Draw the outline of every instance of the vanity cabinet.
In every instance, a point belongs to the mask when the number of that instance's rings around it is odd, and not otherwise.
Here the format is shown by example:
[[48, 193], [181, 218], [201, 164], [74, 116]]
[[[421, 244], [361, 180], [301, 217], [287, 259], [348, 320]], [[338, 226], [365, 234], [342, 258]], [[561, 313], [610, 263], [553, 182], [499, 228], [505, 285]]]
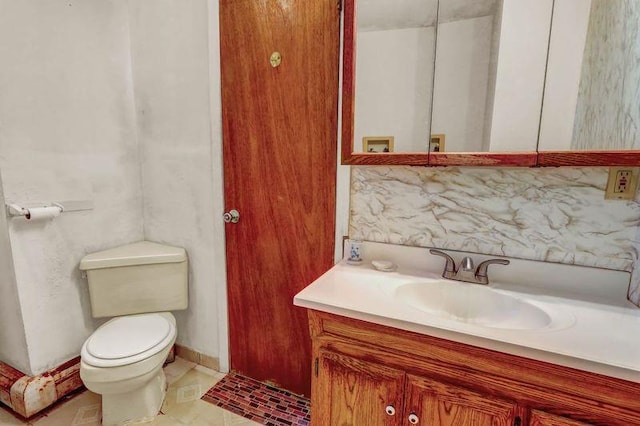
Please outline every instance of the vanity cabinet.
[[423, 377], [407, 375], [406, 400], [404, 414], [405, 424], [414, 420], [416, 424], [453, 426], [458, 425], [497, 426], [509, 426], [518, 424], [522, 419], [517, 415], [518, 407], [514, 402], [492, 397], [486, 397], [481, 394], [462, 387], [455, 386]]
[[317, 376], [314, 407], [323, 407], [317, 418], [313, 420], [314, 424], [347, 425], [373, 424], [378, 425], [402, 425], [401, 408], [405, 372], [374, 363], [328, 351], [320, 351], [318, 371], [323, 372]]
[[508, 426], [512, 425], [559, 426], [640, 424], [640, 384], [468, 345], [451, 341], [313, 310], [309, 310], [309, 322], [313, 341], [314, 371], [312, 377], [312, 425], [408, 425], [412, 424], [457, 426], [472, 425]]
[[318, 377], [318, 399], [314, 399], [314, 407], [326, 407], [320, 420], [313, 424], [348, 425], [393, 425], [412, 424], [449, 425], [506, 426], [516, 424], [516, 403], [485, 397], [472, 391], [423, 377], [407, 374], [401, 370], [343, 355], [335, 352], [321, 351], [319, 358]]

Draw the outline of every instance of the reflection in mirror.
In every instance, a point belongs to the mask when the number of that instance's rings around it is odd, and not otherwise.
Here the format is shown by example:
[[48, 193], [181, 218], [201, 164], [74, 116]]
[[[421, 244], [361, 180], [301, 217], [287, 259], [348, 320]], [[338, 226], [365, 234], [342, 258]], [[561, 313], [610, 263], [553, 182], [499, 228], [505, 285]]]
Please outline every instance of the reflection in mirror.
[[555, 0], [546, 85], [539, 146], [539, 151], [590, 150], [621, 150], [640, 149], [640, 0]]
[[439, 6], [432, 124], [431, 133], [446, 137], [446, 152], [532, 152], [536, 150], [544, 84], [545, 70], [553, 0], [439, 0]]
[[[357, 0], [357, 19], [354, 134], [353, 151], [362, 153], [366, 141], [372, 139], [390, 139], [394, 142], [381, 152], [426, 152], [429, 141], [431, 114], [431, 104], [438, 0]], [[379, 152], [374, 146], [368, 145], [367, 151]]]

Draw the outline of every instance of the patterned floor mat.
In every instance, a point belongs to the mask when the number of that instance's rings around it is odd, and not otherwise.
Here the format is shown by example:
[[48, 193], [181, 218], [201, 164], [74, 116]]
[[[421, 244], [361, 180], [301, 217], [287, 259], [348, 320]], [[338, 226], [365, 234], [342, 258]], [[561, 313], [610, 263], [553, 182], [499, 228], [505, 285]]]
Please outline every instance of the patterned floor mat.
[[202, 398], [203, 400], [264, 425], [273, 426], [308, 426], [310, 422], [310, 415], [309, 400], [294, 394], [234, 373], [230, 373], [208, 391]]

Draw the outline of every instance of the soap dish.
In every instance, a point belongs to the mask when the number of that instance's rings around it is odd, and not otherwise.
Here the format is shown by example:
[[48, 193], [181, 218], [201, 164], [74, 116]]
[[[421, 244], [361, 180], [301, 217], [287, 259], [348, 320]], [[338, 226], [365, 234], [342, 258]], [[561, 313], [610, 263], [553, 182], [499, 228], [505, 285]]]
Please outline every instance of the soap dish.
[[384, 272], [392, 272], [396, 270], [397, 269], [397, 265], [389, 261], [383, 260], [372, 260], [371, 264], [376, 270]]

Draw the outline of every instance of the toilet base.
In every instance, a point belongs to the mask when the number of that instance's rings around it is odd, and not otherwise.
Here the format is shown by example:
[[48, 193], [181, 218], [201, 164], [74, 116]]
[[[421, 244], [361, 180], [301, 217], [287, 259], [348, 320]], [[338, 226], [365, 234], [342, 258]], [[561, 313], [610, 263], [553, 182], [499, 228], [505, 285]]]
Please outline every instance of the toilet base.
[[125, 393], [107, 394], [102, 394], [102, 422], [103, 426], [110, 426], [134, 424], [152, 420], [159, 412], [163, 403], [166, 394], [167, 384], [165, 374], [161, 367], [158, 373], [143, 387]]

